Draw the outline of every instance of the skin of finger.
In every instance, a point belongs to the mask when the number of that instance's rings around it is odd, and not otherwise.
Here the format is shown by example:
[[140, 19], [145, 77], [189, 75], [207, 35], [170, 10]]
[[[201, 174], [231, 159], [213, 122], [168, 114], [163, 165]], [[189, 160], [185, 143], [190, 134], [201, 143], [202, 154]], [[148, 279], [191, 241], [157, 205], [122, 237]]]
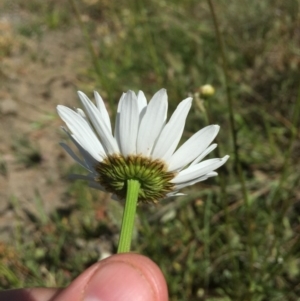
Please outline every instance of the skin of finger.
[[158, 266], [151, 260], [149, 258], [139, 254], [127, 253], [123, 254], [118, 254], [111, 260], [115, 261], [124, 260], [138, 268], [147, 280], [157, 296], [157, 300], [162, 301], [168, 301], [168, 291], [167, 286], [164, 275]]
[[[0, 292], [0, 301], [13, 301], [11, 300], [25, 301], [82, 301], [85, 290], [95, 273], [109, 263], [130, 265], [139, 270], [139, 271], [147, 281], [152, 288], [155, 298], [153, 301], [168, 301], [168, 292], [166, 283], [163, 274], [157, 265], [147, 257], [138, 254], [128, 253], [114, 255], [93, 265], [79, 276], [65, 289], [43, 288], [21, 289], [11, 290]], [[126, 282], [126, 275], [123, 276]]]
[[[93, 269], [92, 273], [87, 270], [88, 274], [86, 275], [84, 273], [74, 280], [69, 287], [62, 291], [56, 298], [50, 301], [83, 301], [86, 294], [87, 294], [86, 289], [94, 277], [96, 277], [97, 272], [101, 272], [104, 268], [111, 264], [111, 266], [119, 265], [121, 270], [124, 264], [133, 268], [137, 270], [138, 274], [140, 274], [143, 279], [142, 281], [146, 281], [151, 288], [152, 289], [154, 298], [153, 301], [168, 301], [168, 292], [166, 282], [164, 277], [161, 271], [157, 265], [151, 260], [143, 255], [130, 253], [123, 253], [121, 254], [117, 254], [99, 262], [93, 266], [92, 265]], [[122, 280], [126, 282], [127, 278], [124, 274]], [[136, 283], [128, 283], [129, 286], [134, 286]], [[112, 291], [116, 288], [112, 288]]]

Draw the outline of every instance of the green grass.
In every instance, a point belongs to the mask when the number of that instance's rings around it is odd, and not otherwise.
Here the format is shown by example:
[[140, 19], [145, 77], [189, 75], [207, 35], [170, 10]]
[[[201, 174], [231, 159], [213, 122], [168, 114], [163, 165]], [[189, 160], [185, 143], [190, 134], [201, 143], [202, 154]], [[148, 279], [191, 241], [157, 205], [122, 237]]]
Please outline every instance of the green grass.
[[[157, 206], [139, 206], [138, 211], [139, 219], [137, 236], [133, 244], [134, 250], [146, 255], [158, 263], [166, 275], [170, 292], [170, 301], [195, 300], [275, 300], [299, 300], [300, 291], [299, 186], [299, 122], [300, 100], [299, 81], [300, 75], [299, 26], [299, 1], [286, 0], [284, 6], [280, 0], [248, 1], [213, 1], [227, 65], [224, 70], [220, 46], [215, 30], [211, 11], [207, 1], [135, 1], [119, 2], [99, 1], [92, 5], [74, 0], [81, 13], [76, 16], [69, 1], [70, 16], [63, 14], [64, 7], [57, 3], [48, 10], [42, 7], [43, 17], [49, 29], [57, 30], [70, 19], [82, 28], [87, 40], [83, 44], [90, 59], [81, 75], [80, 89], [90, 94], [94, 88], [108, 101], [111, 112], [115, 112], [118, 99], [123, 91], [142, 89], [149, 97], [162, 87], [167, 87], [171, 110], [190, 93], [194, 94], [202, 84], [210, 83], [216, 88], [216, 94], [204, 103], [208, 117], [194, 104], [186, 124], [185, 139], [208, 122], [221, 124], [221, 131], [218, 137], [219, 155], [231, 154], [231, 159], [220, 171], [220, 177], [186, 190], [187, 196], [163, 201]], [[17, 229], [15, 245], [3, 247], [14, 256], [6, 270], [0, 264], [0, 283], [3, 288], [33, 285], [65, 285], [85, 268], [100, 258], [96, 246], [103, 235], [114, 243], [111, 251], [116, 251], [116, 237], [120, 228], [113, 216], [119, 216], [120, 205], [97, 220], [97, 212], [105, 207], [105, 196], [86, 187], [85, 182], [72, 183], [65, 196], [74, 199], [73, 207], [36, 221], [36, 233], [28, 242], [26, 229]], [[79, 22], [83, 15], [89, 16], [88, 22]], [[7, 260], [7, 255], [2, 255], [1, 262]], [[231, 98], [228, 106], [227, 88]], [[23, 35], [29, 36], [23, 29]]]

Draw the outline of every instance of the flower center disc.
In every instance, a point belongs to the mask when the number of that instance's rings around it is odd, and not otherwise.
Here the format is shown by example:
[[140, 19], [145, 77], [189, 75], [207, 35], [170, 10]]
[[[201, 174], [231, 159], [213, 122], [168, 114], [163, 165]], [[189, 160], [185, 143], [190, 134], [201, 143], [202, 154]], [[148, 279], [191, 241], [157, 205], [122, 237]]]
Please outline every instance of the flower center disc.
[[139, 202], [157, 202], [157, 200], [166, 196], [166, 194], [174, 190], [174, 184], [170, 182], [176, 174], [172, 172], [168, 172], [166, 164], [159, 160], [153, 160], [150, 158], [139, 156], [133, 156], [123, 157], [119, 155], [110, 155], [106, 158], [97, 164], [95, 168], [99, 175], [95, 180], [105, 187], [107, 191], [112, 192], [122, 199], [126, 198], [127, 184], [127, 180], [132, 179], [136, 180], [140, 182], [140, 187], [138, 199]]

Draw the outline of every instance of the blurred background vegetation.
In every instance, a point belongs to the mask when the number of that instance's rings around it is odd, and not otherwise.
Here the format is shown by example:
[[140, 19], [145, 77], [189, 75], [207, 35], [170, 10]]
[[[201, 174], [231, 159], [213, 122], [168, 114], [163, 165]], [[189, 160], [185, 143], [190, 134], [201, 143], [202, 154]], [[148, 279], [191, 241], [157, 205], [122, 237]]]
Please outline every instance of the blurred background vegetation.
[[[219, 177], [185, 190], [187, 196], [162, 201], [158, 206], [139, 206], [133, 250], [149, 256], [161, 267], [167, 279], [171, 301], [196, 300], [300, 300], [300, 158], [299, 126], [300, 96], [300, 13], [298, 0], [233, 0], [139, 1], [77, 0], [63, 1], [15, 0], [13, 9], [18, 13], [27, 13], [32, 17], [15, 29], [23, 39], [43, 39], [50, 32], [57, 31], [65, 35], [68, 44], [68, 30], [73, 27], [81, 28], [81, 43], [76, 46], [85, 50], [86, 63], [73, 71], [77, 74], [74, 91], [80, 89], [90, 95], [96, 89], [107, 102], [107, 106], [113, 117], [121, 92], [129, 90], [143, 90], [149, 98], [162, 87], [167, 88], [171, 113], [181, 100], [192, 94], [194, 98], [193, 106], [187, 121], [184, 141], [196, 130], [210, 123], [221, 124], [221, 130], [217, 139], [218, 151], [213, 157], [230, 154], [231, 158], [219, 173]], [[65, 286], [84, 269], [103, 256], [104, 241], [111, 253], [115, 253], [122, 208], [106, 195], [88, 188], [85, 183], [79, 181], [66, 184], [64, 198], [73, 198], [77, 201], [70, 208], [54, 210], [50, 215], [44, 212], [39, 197], [32, 201], [40, 212], [30, 227], [17, 227], [13, 239], [0, 245], [0, 284], [2, 288], [29, 286]], [[9, 57], [12, 41], [3, 32], [0, 42], [0, 54]], [[205, 98], [199, 87], [210, 83], [217, 93]], [[75, 164], [63, 169], [63, 177], [79, 169]], [[4, 1], [3, 9], [11, 9], [12, 1]], [[25, 151], [25, 160], [39, 150]], [[13, 203], [17, 211], [17, 199]]]

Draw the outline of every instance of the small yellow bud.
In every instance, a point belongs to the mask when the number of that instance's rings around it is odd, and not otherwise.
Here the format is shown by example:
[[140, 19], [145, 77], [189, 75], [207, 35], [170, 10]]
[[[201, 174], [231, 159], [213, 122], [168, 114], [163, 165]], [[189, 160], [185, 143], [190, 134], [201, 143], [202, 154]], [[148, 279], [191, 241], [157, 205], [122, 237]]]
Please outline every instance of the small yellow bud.
[[209, 84], [206, 84], [202, 86], [199, 89], [200, 93], [203, 98], [207, 98], [211, 96], [215, 93], [215, 90], [213, 86]]

